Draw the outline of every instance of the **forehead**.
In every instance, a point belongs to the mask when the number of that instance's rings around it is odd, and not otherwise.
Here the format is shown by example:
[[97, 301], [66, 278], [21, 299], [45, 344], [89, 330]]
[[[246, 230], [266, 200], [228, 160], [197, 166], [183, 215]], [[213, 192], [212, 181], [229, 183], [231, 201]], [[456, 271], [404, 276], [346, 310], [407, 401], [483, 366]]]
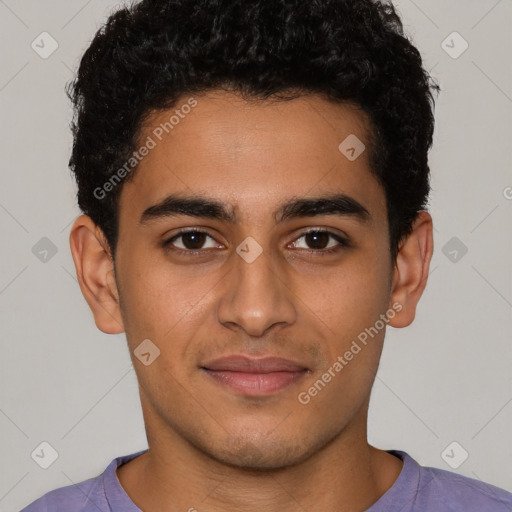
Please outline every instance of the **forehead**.
[[364, 205], [374, 217], [385, 207], [384, 192], [370, 171], [369, 150], [369, 122], [363, 110], [351, 105], [335, 104], [313, 94], [286, 101], [268, 101], [244, 100], [237, 94], [223, 90], [181, 97], [171, 109], [155, 112], [146, 119], [141, 127], [138, 147], [150, 141], [151, 148], [138, 165], [134, 179], [125, 184], [121, 195], [120, 214], [136, 215], [175, 192], [216, 198], [230, 207], [242, 221], [250, 212], [251, 218], [273, 213], [276, 205], [294, 197], [319, 196], [323, 194], [344, 193], [353, 197]]

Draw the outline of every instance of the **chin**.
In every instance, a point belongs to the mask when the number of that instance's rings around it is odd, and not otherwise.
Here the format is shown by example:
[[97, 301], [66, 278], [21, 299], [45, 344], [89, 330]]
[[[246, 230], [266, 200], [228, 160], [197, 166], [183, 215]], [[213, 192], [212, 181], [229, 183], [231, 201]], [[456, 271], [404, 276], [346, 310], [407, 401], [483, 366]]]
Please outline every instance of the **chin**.
[[250, 441], [245, 438], [240, 438], [236, 440], [231, 437], [227, 446], [223, 449], [220, 447], [211, 447], [205, 454], [217, 461], [226, 465], [249, 471], [274, 471], [297, 465], [311, 457], [319, 448], [316, 444], [309, 446], [305, 445], [303, 440], [293, 440], [288, 437], [285, 439], [275, 439], [271, 440], [263, 438], [256, 440], [253, 435], [253, 440]]

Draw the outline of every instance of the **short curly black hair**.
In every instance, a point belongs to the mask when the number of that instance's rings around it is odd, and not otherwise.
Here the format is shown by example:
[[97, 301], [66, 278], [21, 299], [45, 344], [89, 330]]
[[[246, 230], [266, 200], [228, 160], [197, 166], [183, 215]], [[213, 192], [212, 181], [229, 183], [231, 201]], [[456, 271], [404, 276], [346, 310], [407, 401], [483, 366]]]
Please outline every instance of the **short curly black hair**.
[[[74, 140], [69, 166], [76, 177], [78, 206], [102, 229], [114, 260], [118, 234], [118, 201], [123, 183], [101, 197], [96, 193], [127, 161], [136, 149], [142, 122], [152, 112], [172, 108], [183, 95], [218, 89], [236, 91], [247, 98], [284, 100], [317, 93], [329, 101], [356, 104], [368, 114], [371, 126], [371, 170], [385, 190], [391, 255], [394, 264], [401, 241], [411, 233], [412, 225], [420, 210], [426, 209], [430, 187], [427, 153], [432, 144], [434, 124], [434, 93], [440, 88], [425, 70], [419, 52], [404, 33], [402, 22], [391, 2], [374, 0], [144, 0], [126, 5], [112, 14], [99, 30], [82, 57], [76, 78], [67, 84], [66, 91], [74, 106], [74, 116], [71, 124]], [[135, 169], [125, 179], [133, 179]]]

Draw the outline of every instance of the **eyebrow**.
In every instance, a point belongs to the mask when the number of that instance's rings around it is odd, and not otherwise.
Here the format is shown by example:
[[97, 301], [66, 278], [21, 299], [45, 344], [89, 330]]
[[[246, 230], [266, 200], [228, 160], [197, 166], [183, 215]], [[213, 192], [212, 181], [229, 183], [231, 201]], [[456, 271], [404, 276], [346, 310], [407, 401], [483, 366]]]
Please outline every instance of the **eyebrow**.
[[[368, 223], [371, 219], [371, 215], [362, 204], [352, 197], [342, 193], [332, 194], [333, 195], [307, 198], [293, 198], [280, 205], [273, 215], [276, 225], [290, 219], [326, 215], [333, 215], [353, 218], [362, 223]], [[158, 203], [145, 209], [141, 216], [139, 223], [143, 225], [159, 219], [182, 215], [193, 217], [212, 219], [236, 224], [237, 218], [233, 209], [229, 209], [221, 202], [216, 199], [202, 196], [185, 196], [177, 194], [171, 194]]]

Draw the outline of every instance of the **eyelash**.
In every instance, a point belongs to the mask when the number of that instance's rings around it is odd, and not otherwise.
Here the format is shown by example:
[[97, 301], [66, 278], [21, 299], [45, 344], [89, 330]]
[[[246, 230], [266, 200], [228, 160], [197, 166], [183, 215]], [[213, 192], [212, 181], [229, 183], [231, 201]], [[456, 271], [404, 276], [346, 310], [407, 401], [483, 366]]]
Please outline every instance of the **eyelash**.
[[[329, 235], [339, 243], [337, 246], [329, 249], [302, 249], [305, 251], [315, 253], [320, 256], [327, 255], [337, 252], [342, 248], [345, 248], [350, 246], [349, 240], [337, 234], [325, 229], [315, 228], [310, 230], [303, 232], [295, 241], [311, 233], [324, 233]], [[215, 239], [209, 233], [198, 229], [190, 229], [181, 231], [163, 242], [162, 244], [165, 250], [171, 251], [180, 254], [195, 256], [199, 255], [205, 251], [205, 249], [192, 250], [188, 250], [172, 247], [172, 242], [186, 234], [193, 233], [204, 234], [213, 239]]]

